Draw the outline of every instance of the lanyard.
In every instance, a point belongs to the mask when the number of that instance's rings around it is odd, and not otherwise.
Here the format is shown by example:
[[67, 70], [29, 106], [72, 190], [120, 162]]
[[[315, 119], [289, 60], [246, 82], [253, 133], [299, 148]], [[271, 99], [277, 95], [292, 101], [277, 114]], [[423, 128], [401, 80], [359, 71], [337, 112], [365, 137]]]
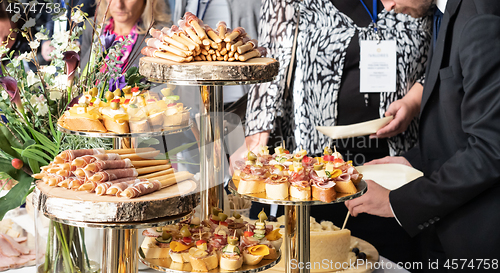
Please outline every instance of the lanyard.
[[212, 0], [208, 0], [206, 4], [205, 5], [204, 11], [203, 12], [200, 17], [199, 11], [200, 13], [201, 0], [198, 0], [198, 3], [196, 15], [200, 20], [203, 20], [206, 12], [211, 1]]
[[370, 17], [371, 18], [374, 25], [374, 29], [376, 33], [377, 31], [377, 12], [378, 8], [377, 7], [377, 1], [379, 0], [373, 0], [373, 6], [372, 4], [373, 9], [371, 13], [370, 11], [366, 5], [363, 1], [364, 0], [360, 0], [360, 1], [368, 13]]

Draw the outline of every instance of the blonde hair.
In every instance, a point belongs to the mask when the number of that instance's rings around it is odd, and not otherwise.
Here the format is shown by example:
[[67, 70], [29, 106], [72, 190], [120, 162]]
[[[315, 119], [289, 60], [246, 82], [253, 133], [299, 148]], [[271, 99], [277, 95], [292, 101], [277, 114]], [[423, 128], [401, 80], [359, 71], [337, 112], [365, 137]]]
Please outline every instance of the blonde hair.
[[[166, 12], [167, 10], [165, 0], [144, 0], [145, 4], [144, 9], [141, 16], [141, 20], [138, 26], [138, 34], [145, 34], [150, 26], [154, 18], [154, 24], [156, 27], [160, 26], [164, 26], [171, 23], [171, 16]], [[106, 14], [106, 10], [108, 5], [108, 0], [96, 0], [96, 5], [99, 5], [96, 15], [97, 19], [96, 23], [100, 24], [102, 21], [105, 13], [106, 15], [106, 20], [108, 20], [111, 16], [109, 12]]]

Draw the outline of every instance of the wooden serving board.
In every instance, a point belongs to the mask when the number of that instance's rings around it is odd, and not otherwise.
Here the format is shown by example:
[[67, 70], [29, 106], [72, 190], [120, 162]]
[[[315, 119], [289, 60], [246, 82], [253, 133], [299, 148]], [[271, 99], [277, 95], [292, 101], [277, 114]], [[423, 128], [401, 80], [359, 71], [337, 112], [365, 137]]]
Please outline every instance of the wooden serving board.
[[177, 215], [190, 212], [199, 204], [199, 195], [196, 182], [188, 179], [177, 184], [160, 190], [154, 193], [131, 199], [107, 195], [101, 196], [84, 191], [74, 191], [59, 187], [52, 187], [42, 182], [38, 182], [34, 192], [37, 200], [36, 205], [47, 217], [73, 221], [86, 222], [135, 222]]
[[[370, 264], [374, 265], [374, 263], [379, 261], [379, 254], [375, 247], [369, 243], [363, 240], [356, 237], [351, 236], [351, 241], [357, 241], [357, 247], [363, 252], [367, 255], [367, 259], [363, 265], [360, 264], [357, 268], [350, 268], [345, 270], [341, 270], [337, 271], [325, 269], [318, 269], [320, 270], [311, 269], [312, 273], [320, 272], [323, 273], [369, 273], [374, 271], [374, 268], [369, 268], [371, 267], [366, 265], [372, 263]], [[279, 263], [274, 267], [269, 269], [262, 272], [269, 273], [281, 273], [285, 271], [284, 263], [286, 262], [284, 256]]]
[[147, 57], [140, 58], [139, 70], [140, 74], [153, 81], [165, 81], [169, 80], [184, 81], [232, 81], [236, 82], [241, 81], [270, 81], [278, 74], [279, 62], [271, 58], [254, 58], [245, 62], [203, 61], [199, 61], [183, 63], [179, 63], [159, 58]]

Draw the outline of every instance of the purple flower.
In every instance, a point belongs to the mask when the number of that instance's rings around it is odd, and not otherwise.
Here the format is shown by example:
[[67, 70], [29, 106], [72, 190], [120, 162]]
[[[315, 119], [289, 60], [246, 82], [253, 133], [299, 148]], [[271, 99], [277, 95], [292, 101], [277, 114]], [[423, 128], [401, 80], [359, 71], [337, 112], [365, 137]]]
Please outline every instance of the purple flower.
[[9, 95], [11, 98], [11, 103], [14, 103], [21, 112], [24, 112], [24, 109], [21, 100], [18, 87], [17, 85], [17, 81], [13, 78], [9, 76], [4, 76], [6, 77], [0, 77], [0, 84], [5, 90]]
[[109, 91], [113, 92], [114, 90], [119, 89], [123, 89], [126, 85], [125, 78], [124, 74], [116, 79], [110, 79], [109, 82]]
[[68, 80], [71, 81], [74, 79], [76, 73], [76, 69], [78, 66], [80, 61], [80, 57], [79, 54], [73, 51], [67, 51], [63, 53], [64, 55], [63, 59], [66, 63], [66, 73], [68, 76]]
[[108, 32], [106, 32], [106, 33], [100, 36], [101, 45], [102, 45], [104, 51], [108, 50], [111, 46], [112, 46], [118, 41], [115, 41], [116, 37], [116, 35], [115, 34], [111, 34]]

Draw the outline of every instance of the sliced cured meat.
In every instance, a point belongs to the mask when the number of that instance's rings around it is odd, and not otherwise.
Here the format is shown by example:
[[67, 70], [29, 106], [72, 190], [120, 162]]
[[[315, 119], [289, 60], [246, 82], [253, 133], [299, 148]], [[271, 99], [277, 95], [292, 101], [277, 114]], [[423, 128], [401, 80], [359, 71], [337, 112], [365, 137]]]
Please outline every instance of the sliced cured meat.
[[28, 247], [20, 244], [13, 239], [9, 236], [2, 233], [0, 233], [0, 238], [2, 238], [6, 240], [14, 249], [23, 254], [29, 254], [30, 251]]
[[121, 169], [133, 167], [132, 163], [131, 162], [129, 158], [122, 160], [98, 160], [92, 163], [88, 164], [85, 168], [85, 170], [94, 171], [92, 172], [97, 172], [109, 169]]
[[129, 198], [133, 198], [148, 194], [157, 191], [161, 189], [161, 184], [159, 181], [155, 180], [148, 180], [150, 181], [145, 181], [136, 183], [130, 186], [122, 192], [121, 191], [120, 196]]
[[127, 168], [123, 169], [113, 169], [97, 172], [89, 179], [93, 181], [100, 183], [118, 179], [128, 177], [137, 177], [138, 175], [137, 170], [134, 168]]

